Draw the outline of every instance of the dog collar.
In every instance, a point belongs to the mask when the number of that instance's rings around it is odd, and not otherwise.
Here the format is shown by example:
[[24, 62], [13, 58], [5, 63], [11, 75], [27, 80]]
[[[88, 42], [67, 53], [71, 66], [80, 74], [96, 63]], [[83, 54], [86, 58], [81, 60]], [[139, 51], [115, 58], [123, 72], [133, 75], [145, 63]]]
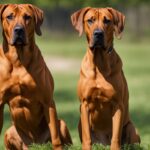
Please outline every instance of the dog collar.
[[108, 52], [110, 55], [113, 50], [113, 47], [111, 46], [108, 50]]

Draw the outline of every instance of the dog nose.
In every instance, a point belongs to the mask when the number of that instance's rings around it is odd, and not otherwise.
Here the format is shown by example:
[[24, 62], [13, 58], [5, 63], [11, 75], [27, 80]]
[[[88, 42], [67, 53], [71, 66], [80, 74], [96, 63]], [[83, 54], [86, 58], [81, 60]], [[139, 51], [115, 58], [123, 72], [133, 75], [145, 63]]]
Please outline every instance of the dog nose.
[[94, 37], [99, 38], [103, 38], [104, 34], [104, 32], [100, 29], [96, 29], [94, 32]]
[[21, 26], [16, 26], [14, 29], [14, 33], [18, 34], [19, 35], [25, 34], [24, 33], [24, 28]]

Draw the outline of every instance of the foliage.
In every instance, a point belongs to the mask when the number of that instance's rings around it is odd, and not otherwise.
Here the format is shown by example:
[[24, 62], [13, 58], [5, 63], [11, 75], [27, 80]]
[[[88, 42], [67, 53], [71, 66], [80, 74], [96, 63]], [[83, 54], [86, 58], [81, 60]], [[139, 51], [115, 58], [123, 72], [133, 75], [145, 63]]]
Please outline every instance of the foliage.
[[143, 1], [139, 0], [85, 0], [87, 1], [79, 0], [43, 0], [45, 1], [41, 0], [13, 0], [14, 1], [10, 0], [2, 0], [1, 3], [25, 3], [29, 3], [34, 4], [38, 6], [47, 8], [54, 7], [81, 7], [79, 8], [86, 6], [112, 6], [116, 7], [116, 6], [133, 5], [140, 5], [142, 3], [149, 3], [150, 1], [148, 0], [141, 0]]

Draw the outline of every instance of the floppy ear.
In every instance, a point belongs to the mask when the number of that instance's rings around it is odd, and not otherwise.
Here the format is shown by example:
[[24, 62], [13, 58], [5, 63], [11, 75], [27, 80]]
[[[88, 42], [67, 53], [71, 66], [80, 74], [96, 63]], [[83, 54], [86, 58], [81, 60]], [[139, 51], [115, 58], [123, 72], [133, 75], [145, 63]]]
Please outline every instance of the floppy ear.
[[37, 35], [41, 36], [39, 35], [42, 35], [41, 29], [40, 28], [43, 22], [44, 16], [43, 15], [43, 11], [35, 6], [34, 6], [30, 4], [29, 7], [30, 5], [30, 7], [33, 11], [35, 19], [35, 33], [36, 31]]
[[0, 16], [2, 21], [2, 14], [5, 9], [8, 5], [9, 4], [0, 4]]
[[81, 36], [83, 32], [83, 20], [84, 16], [86, 13], [90, 8], [91, 7], [87, 7], [82, 9], [81, 9], [77, 11], [71, 15], [71, 20], [72, 24], [79, 33], [79, 36]]
[[113, 21], [114, 25], [115, 35], [117, 38], [121, 38], [121, 34], [123, 31], [125, 23], [125, 16], [120, 12], [112, 8], [107, 8], [110, 13], [111, 13], [113, 17]]

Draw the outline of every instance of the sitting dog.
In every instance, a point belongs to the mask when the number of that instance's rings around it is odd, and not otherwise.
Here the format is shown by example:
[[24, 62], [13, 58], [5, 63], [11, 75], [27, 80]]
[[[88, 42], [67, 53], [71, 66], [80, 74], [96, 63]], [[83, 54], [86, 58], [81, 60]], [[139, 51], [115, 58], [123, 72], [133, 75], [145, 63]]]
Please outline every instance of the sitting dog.
[[122, 69], [122, 62], [120, 58], [116, 52], [113, 45], [114, 32], [117, 37], [123, 32], [124, 26], [125, 16], [118, 11], [112, 8], [94, 8], [86, 7], [72, 14], [71, 19], [73, 25], [78, 32], [81, 37], [83, 30], [86, 34], [88, 44], [88, 48], [86, 53], [82, 61], [80, 73], [80, 78], [78, 84], [78, 95], [81, 103], [80, 108], [80, 112], [79, 133], [82, 144], [82, 150], [91, 150], [92, 143], [101, 143], [105, 145], [111, 145], [111, 150], [121, 150], [121, 144], [125, 144], [140, 143], [140, 138], [130, 118], [129, 114], [128, 101], [129, 97], [127, 84]]
[[57, 115], [56, 109], [54, 101], [53, 96], [54, 85], [52, 76], [47, 67], [44, 61], [40, 51], [35, 42], [35, 32], [39, 35], [41, 35], [40, 27], [43, 21], [43, 14], [42, 10], [30, 4], [8, 4], [4, 5], [0, 5], [0, 11], [3, 34], [3, 44], [0, 50], [0, 133], [3, 125], [3, 115], [4, 105], [7, 104], [9, 105], [11, 115], [13, 122], [12, 126], [5, 132], [5, 145], [7, 150], [27, 150], [29, 145], [33, 143], [44, 143], [50, 141], [52, 142], [53, 148], [55, 150], [62, 150], [62, 146], [65, 144], [70, 144], [72, 143], [70, 135], [66, 125], [63, 120], [58, 120]]

